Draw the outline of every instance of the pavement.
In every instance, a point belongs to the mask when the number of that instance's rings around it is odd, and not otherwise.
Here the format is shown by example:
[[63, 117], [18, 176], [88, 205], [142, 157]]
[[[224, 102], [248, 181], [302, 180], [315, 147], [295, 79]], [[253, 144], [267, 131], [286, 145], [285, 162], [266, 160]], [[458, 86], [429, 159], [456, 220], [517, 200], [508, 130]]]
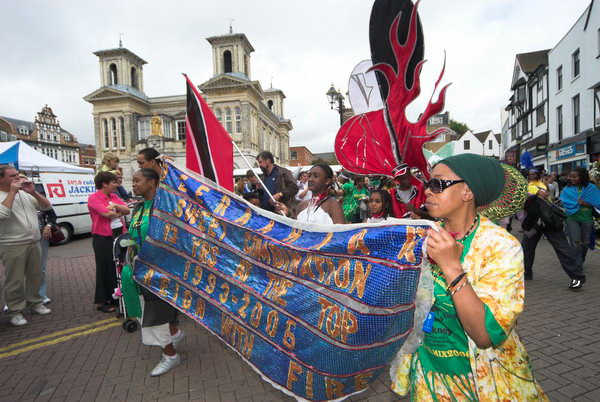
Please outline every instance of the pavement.
[[[127, 333], [113, 315], [97, 312], [92, 303], [94, 288], [94, 266], [91, 238], [83, 236], [66, 245], [51, 248], [47, 272], [51, 314], [44, 316], [26, 314], [29, 325], [19, 328], [11, 327], [6, 316], [0, 314], [0, 401], [100, 401], [109, 400], [146, 401], [293, 401], [268, 384], [222, 342], [188, 318], [181, 316], [180, 326], [188, 335], [181, 349], [182, 364], [164, 376], [153, 378], [149, 374], [158, 361], [161, 353], [159, 348], [145, 346], [141, 343], [140, 332]], [[600, 249], [589, 253], [585, 268], [588, 280], [583, 289], [574, 292], [568, 289], [569, 281], [547, 241], [542, 240], [538, 247], [533, 281], [526, 281], [526, 308], [519, 320], [518, 331], [532, 359], [536, 377], [553, 401], [600, 401], [600, 257]], [[349, 400], [356, 401], [394, 401], [399, 399], [390, 389], [389, 376], [384, 374], [365, 392]]]

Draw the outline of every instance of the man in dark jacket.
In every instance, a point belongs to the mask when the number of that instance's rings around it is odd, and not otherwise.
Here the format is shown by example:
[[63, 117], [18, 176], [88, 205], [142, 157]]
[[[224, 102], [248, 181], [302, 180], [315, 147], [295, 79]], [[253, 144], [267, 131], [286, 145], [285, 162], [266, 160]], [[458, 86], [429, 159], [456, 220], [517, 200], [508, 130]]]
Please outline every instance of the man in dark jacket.
[[[263, 151], [258, 154], [256, 159], [262, 172], [261, 180], [272, 195], [275, 200], [284, 204], [291, 209], [291, 204], [299, 189], [294, 178], [289, 170], [274, 164], [274, 158], [271, 152], [267, 151]], [[260, 198], [262, 208], [270, 211], [274, 211], [274, 207], [268, 193], [264, 190], [260, 192], [261, 200]]]
[[527, 201], [524, 209], [527, 214], [522, 223], [522, 228], [525, 232], [521, 242], [524, 255], [524, 259], [525, 279], [529, 280], [533, 279], [533, 274], [532, 270], [535, 256], [535, 249], [540, 239], [545, 236], [553, 248], [564, 271], [571, 279], [570, 289], [580, 289], [585, 282], [586, 278], [581, 265], [577, 261], [574, 249], [570, 246], [563, 228], [564, 222], [566, 215], [555, 206], [552, 205], [537, 195], [531, 195]]

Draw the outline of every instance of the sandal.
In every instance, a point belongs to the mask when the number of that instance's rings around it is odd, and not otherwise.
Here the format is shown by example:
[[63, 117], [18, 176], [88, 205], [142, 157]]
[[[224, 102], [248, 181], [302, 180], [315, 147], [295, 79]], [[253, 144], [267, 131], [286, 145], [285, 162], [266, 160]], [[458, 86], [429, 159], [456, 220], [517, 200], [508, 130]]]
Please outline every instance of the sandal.
[[101, 312], [106, 313], [112, 313], [116, 311], [116, 307], [109, 304], [104, 304], [102, 305], [97, 307], [96, 309]]

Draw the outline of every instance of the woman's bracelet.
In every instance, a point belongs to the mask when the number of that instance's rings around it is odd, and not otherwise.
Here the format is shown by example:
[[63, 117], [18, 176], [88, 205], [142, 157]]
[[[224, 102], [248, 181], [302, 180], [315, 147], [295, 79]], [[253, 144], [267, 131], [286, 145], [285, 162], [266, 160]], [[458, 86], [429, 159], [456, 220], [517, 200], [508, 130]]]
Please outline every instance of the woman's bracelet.
[[470, 280], [466, 279], [468, 280], [460, 286], [458, 288], [451, 292], [451, 296], [453, 296], [461, 290], [465, 286], [470, 284]]
[[449, 293], [460, 281], [466, 274], [466, 272], [463, 272], [455, 278], [450, 285], [447, 286], [447, 292]]

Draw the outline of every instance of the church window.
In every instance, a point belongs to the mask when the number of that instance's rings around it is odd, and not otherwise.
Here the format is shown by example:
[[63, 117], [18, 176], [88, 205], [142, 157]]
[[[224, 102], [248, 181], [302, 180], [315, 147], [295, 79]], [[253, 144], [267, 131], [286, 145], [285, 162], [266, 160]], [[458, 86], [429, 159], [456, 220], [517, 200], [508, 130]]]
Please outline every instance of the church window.
[[146, 120], [144, 120], [138, 122], [139, 135], [139, 139], [142, 140], [147, 138], [150, 134], [150, 121]]
[[118, 136], [116, 119], [115, 118], [111, 118], [112, 138], [112, 148], [117, 148], [118, 146]]
[[231, 73], [232, 71], [232, 55], [230, 51], [228, 50], [226, 50], [223, 54], [224, 73]]
[[109, 65], [109, 85], [117, 85], [118, 83], [117, 67], [114, 63]]
[[217, 118], [217, 119], [221, 124], [222, 122], [222, 113], [220, 108], [216, 108], [218, 109], [215, 109], [215, 114]]
[[226, 108], [225, 111], [226, 131], [231, 134], [233, 132], [232, 125], [232, 113], [230, 108]]
[[124, 118], [122, 117], [119, 118], [120, 126], [120, 132], [121, 142], [120, 146], [121, 148], [125, 148], [125, 142], [126, 144], [125, 135], [125, 131]]
[[109, 148], [109, 136], [108, 123], [107, 119], [103, 119], [103, 126], [104, 144], [104, 148], [107, 149]]
[[179, 140], [181, 141], [186, 139], [186, 125], [185, 120], [180, 120], [176, 122], [177, 132], [177, 140]]
[[268, 100], [267, 104], [269, 109], [269, 110], [273, 110], [273, 100]]
[[135, 67], [131, 67], [131, 85], [132, 87], [137, 89], [138, 87], [138, 82], [137, 71]]
[[236, 107], [235, 110], [236, 129], [236, 133], [241, 133], [242, 131], [242, 120], [241, 109], [238, 107]]

